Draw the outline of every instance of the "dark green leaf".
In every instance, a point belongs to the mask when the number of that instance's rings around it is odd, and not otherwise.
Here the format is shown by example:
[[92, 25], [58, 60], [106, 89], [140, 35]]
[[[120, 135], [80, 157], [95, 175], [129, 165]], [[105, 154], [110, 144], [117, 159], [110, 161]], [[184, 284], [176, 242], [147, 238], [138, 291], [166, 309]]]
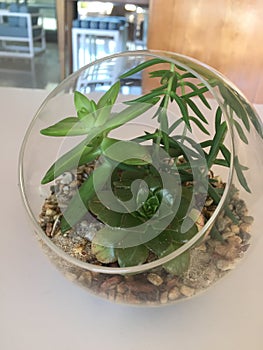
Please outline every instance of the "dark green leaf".
[[228, 167], [229, 167], [229, 166], [228, 162], [224, 159], [215, 159], [214, 164], [217, 165]]
[[225, 145], [222, 144], [220, 147], [220, 150], [226, 161], [228, 165], [228, 167], [230, 167], [231, 161], [231, 154], [230, 152]]
[[200, 145], [203, 149], [204, 148], [211, 147], [211, 146], [213, 142], [213, 140], [206, 140], [208, 141], [201, 142]]
[[[219, 204], [220, 201], [222, 197], [222, 195], [218, 193], [218, 192], [209, 182], [208, 189], [208, 193], [210, 197], [214, 200], [215, 204]], [[239, 222], [232, 212], [227, 206], [224, 207], [226, 215], [232, 220], [234, 224], [238, 224]]]
[[178, 105], [182, 114], [182, 117], [185, 123], [185, 124], [190, 131], [192, 131], [189, 119], [189, 115], [188, 113], [187, 106], [184, 100], [180, 97], [174, 93], [171, 93], [171, 95]]
[[[189, 251], [185, 251], [185, 252], [181, 254], [177, 257], [164, 264], [163, 263], [163, 267], [168, 273], [176, 275], [180, 275], [184, 273], [188, 269], [190, 262], [190, 253]], [[172, 244], [167, 251], [165, 255], [167, 255], [179, 248], [179, 246], [175, 244]]]
[[170, 232], [168, 231], [162, 231], [158, 236], [151, 240], [145, 243], [145, 246], [155, 254], [159, 257], [164, 256], [166, 251], [167, 251], [172, 242], [172, 238]]
[[126, 78], [143, 70], [151, 66], [162, 63], [169, 63], [165, 60], [156, 58], [157, 59], [152, 59], [147, 61], [143, 63], [138, 65], [120, 76], [119, 78], [122, 79]]
[[[109, 234], [108, 230], [106, 233], [106, 229], [110, 230], [110, 234], [116, 234], [113, 230], [115, 227], [120, 232], [119, 228], [129, 228], [134, 227], [142, 223], [142, 219], [138, 218], [130, 213], [114, 211], [104, 205], [96, 195], [89, 202], [89, 210], [101, 221], [109, 226], [108, 229], [106, 226], [100, 234]], [[120, 208], [124, 208], [124, 203], [122, 202], [116, 197], [116, 201], [114, 204], [115, 208], [118, 203]], [[126, 190], [122, 190], [126, 192], [128, 198], [130, 197], [131, 191], [127, 189]], [[107, 191], [103, 191], [99, 196], [103, 198], [104, 193], [107, 197]]]
[[234, 165], [238, 179], [243, 188], [248, 192], [251, 193], [251, 191], [249, 187], [245, 177], [243, 173], [242, 167], [239, 162], [238, 156], [235, 156], [234, 159]]
[[194, 84], [193, 83], [188, 81], [184, 81], [183, 84], [190, 87], [197, 95], [195, 96], [198, 96], [202, 102], [207, 108], [211, 110], [211, 107], [209, 103], [206, 98], [205, 99], [204, 93], [208, 91], [208, 89], [207, 87], [203, 87], [206, 89], [201, 90]]
[[186, 98], [185, 100], [186, 102], [196, 115], [199, 119], [201, 119], [204, 123], [208, 124], [208, 121], [207, 120], [201, 111], [195, 103], [190, 99]]
[[183, 122], [183, 118], [181, 118], [176, 121], [169, 127], [168, 134], [170, 134]]
[[[185, 94], [181, 96], [183, 99], [188, 98], [186, 99], [191, 98], [197, 96], [202, 96], [202, 94], [208, 91], [208, 88], [207, 87], [203, 87], [199, 89], [196, 89], [193, 91]], [[210, 107], [211, 110], [210, 104], [208, 108]]]
[[171, 70], [157, 70], [155, 71], [149, 72], [150, 77], [156, 78], [157, 77], [163, 77], [168, 73], [172, 74], [173, 73], [169, 71]]
[[[72, 198], [63, 214], [61, 221], [61, 231], [65, 232], [79, 222], [88, 211], [88, 204], [90, 200], [96, 193], [96, 191], [101, 189], [107, 181], [112, 171], [112, 166], [108, 163], [105, 162], [96, 169], [93, 172], [88, 178], [80, 187], [76, 194]], [[96, 181], [96, 188], [94, 182], [94, 178]]]
[[244, 107], [250, 120], [254, 126], [256, 130], [260, 136], [262, 139], [263, 137], [263, 125], [261, 120], [257, 115], [255, 111], [247, 102], [242, 100], [243, 104]]
[[149, 253], [147, 248], [143, 245], [138, 246], [126, 248], [120, 248], [116, 249], [116, 253], [118, 260], [119, 266], [122, 267], [137, 266], [142, 264], [146, 262]]
[[238, 122], [238, 121], [233, 120], [234, 124], [235, 127], [238, 133], [240, 138], [244, 143], [248, 144], [248, 140], [242, 128]]
[[236, 91], [229, 87], [224, 86], [223, 84], [219, 84], [219, 88], [221, 93], [225, 100], [225, 101], [235, 113], [237, 117], [241, 119], [247, 131], [250, 131], [250, 126], [248, 116], [246, 110], [243, 105], [242, 101]]
[[212, 166], [217, 156], [220, 149], [221, 144], [222, 145], [226, 134], [227, 128], [226, 122], [223, 122], [218, 129], [218, 130], [215, 134], [211, 148], [207, 158], [207, 164], [209, 170]]
[[166, 93], [163, 89], [159, 90], [159, 89], [156, 91], [154, 91], [132, 100], [126, 101], [125, 104], [131, 105], [135, 103], [151, 103], [153, 99], [159, 97], [161, 95], [166, 94]]
[[207, 135], [211, 135], [210, 134], [208, 131], [198, 119], [194, 117], [190, 117], [189, 119], [195, 123], [201, 131]]
[[222, 110], [219, 106], [216, 111], [215, 120], [215, 127], [216, 133], [220, 127], [221, 123], [222, 115]]
[[225, 241], [222, 236], [218, 230], [215, 225], [214, 225], [211, 230], [210, 235], [212, 239], [215, 239], [222, 242], [222, 243], [225, 242]]

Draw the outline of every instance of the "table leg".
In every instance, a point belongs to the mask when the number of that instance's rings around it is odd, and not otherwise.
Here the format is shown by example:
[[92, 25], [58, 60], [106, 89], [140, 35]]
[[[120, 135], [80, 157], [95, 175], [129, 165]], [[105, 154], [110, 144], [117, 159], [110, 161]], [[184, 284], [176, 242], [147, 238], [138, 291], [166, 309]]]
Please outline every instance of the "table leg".
[[71, 0], [56, 0], [57, 23], [58, 37], [59, 58], [60, 66], [60, 77], [62, 81], [68, 74], [72, 72], [72, 36], [71, 38], [72, 23], [74, 15], [74, 5], [75, 1]]
[[60, 69], [60, 78], [62, 81], [65, 77], [65, 35], [65, 1], [57, 0], [56, 1], [56, 8], [57, 22], [58, 42], [59, 57]]

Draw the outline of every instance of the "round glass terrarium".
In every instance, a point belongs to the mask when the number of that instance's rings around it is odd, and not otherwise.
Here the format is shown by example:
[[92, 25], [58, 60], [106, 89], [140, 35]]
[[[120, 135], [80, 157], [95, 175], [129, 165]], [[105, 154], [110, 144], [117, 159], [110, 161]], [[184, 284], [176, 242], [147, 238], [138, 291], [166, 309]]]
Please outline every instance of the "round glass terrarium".
[[47, 98], [37, 112], [25, 136], [20, 155], [20, 186], [25, 206], [42, 247], [52, 262], [68, 277], [98, 296], [120, 303], [150, 305], [165, 305], [195, 295], [212, 285], [237, 265], [251, 245], [256, 244], [259, 227], [259, 215], [262, 204], [260, 173], [263, 161], [262, 124], [252, 106], [235, 86], [215, 70], [191, 58], [172, 53], [152, 51], [136, 51], [123, 53], [107, 57], [87, 65], [64, 80]]

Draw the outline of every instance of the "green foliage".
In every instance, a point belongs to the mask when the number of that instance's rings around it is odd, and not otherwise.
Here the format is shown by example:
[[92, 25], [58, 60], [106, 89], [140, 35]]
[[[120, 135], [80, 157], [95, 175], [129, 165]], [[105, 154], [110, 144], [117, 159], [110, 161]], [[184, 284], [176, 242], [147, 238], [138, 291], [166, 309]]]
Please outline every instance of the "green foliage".
[[[121, 75], [116, 83], [96, 102], [75, 90], [74, 101], [76, 116], [67, 117], [40, 131], [43, 135], [55, 137], [76, 136], [84, 135], [84, 139], [54, 162], [43, 177], [42, 184], [46, 184], [54, 180], [66, 171], [77, 168], [82, 165], [97, 162], [95, 169], [79, 188], [64, 211], [61, 223], [61, 232], [66, 232], [75, 225], [89, 212], [105, 225], [97, 234], [91, 245], [91, 251], [102, 264], [117, 262], [122, 267], [138, 265], [146, 262], [150, 254], [162, 258], [177, 250], [194, 237], [203, 224], [196, 197], [206, 191], [204, 186], [209, 170], [215, 165], [231, 167], [231, 153], [226, 144], [225, 139], [229, 130], [226, 121], [222, 120], [222, 110], [219, 106], [215, 112], [213, 136], [208, 130], [209, 121], [205, 113], [198, 107], [197, 99], [210, 111], [211, 107], [207, 95], [208, 89], [205, 84], [197, 82], [195, 75], [180, 66], [170, 63], [165, 60], [156, 58], [142, 63]], [[226, 87], [221, 79], [215, 80], [214, 76], [205, 68], [200, 68], [191, 63], [198, 73], [205, 73], [210, 84], [218, 88], [225, 101], [223, 107], [230, 117], [230, 124], [237, 132], [242, 142], [248, 143], [247, 134], [250, 130], [252, 124], [262, 138], [262, 128], [250, 107], [232, 88]], [[120, 81], [147, 69], [150, 79], [159, 80], [159, 86], [142, 96], [125, 102], [125, 108], [119, 112], [113, 112], [120, 90]], [[110, 132], [151, 110], [153, 106], [157, 106], [152, 114], [152, 118], [156, 118], [160, 126], [152, 133], [147, 132], [134, 140], [123, 141], [109, 137]], [[179, 275], [187, 269], [191, 258], [188, 250], [163, 265], [167, 272]], [[236, 155], [233, 162], [240, 184], [249, 192], [251, 192], [243, 172], [248, 169], [240, 163]], [[208, 184], [207, 192], [216, 205], [221, 201], [222, 190], [217, 188], [211, 179]], [[177, 120], [169, 120], [167, 107], [172, 104], [176, 106], [180, 114]], [[191, 136], [195, 127], [207, 138], [198, 144]], [[201, 152], [204, 156], [207, 166], [205, 171], [200, 156]], [[172, 160], [172, 165], [167, 165], [163, 152]], [[198, 183], [199, 193], [194, 193], [193, 186], [194, 181]], [[235, 222], [235, 218], [226, 207], [226, 214]], [[220, 234], [213, 228], [212, 235], [220, 238]], [[162, 179], [167, 179], [170, 185], [165, 185]], [[183, 124], [183, 133], [179, 129]]]

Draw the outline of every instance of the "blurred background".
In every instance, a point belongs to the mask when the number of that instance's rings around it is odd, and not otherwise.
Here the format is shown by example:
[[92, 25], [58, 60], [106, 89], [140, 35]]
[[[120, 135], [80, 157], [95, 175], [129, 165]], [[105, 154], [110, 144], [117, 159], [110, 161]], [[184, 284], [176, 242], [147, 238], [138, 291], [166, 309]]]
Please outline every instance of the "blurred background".
[[47, 0], [0, 0], [0, 86], [10, 86], [51, 90], [70, 73], [91, 62], [107, 55], [126, 50], [157, 49], [182, 53], [198, 59], [222, 72], [240, 88], [252, 102], [263, 103], [263, 33], [262, 29], [263, 7], [262, 0], [143, 0], [127, 1], [123, 0], [107, 1]]

